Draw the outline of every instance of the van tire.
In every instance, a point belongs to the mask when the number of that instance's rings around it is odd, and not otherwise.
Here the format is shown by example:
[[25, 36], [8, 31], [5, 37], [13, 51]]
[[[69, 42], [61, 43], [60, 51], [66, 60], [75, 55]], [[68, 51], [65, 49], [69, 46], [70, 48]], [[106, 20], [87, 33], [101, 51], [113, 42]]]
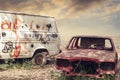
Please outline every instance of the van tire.
[[46, 64], [47, 60], [46, 59], [46, 55], [45, 57], [46, 52], [39, 52], [41, 53], [37, 53], [33, 56], [32, 61], [33, 65], [41, 65], [42, 66]]

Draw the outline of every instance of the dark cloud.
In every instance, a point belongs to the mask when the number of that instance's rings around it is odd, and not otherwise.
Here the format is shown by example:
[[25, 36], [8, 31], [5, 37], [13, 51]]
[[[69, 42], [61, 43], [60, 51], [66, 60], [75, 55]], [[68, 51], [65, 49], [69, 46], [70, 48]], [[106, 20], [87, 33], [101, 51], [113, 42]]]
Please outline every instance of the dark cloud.
[[89, 11], [91, 9], [97, 9], [97, 7], [100, 7], [104, 5], [105, 4], [107, 4], [105, 3], [110, 1], [108, 0], [0, 0], [0, 10], [7, 10], [17, 12], [25, 12], [35, 14], [40, 14], [42, 13], [46, 15], [51, 15], [56, 17], [56, 16], [60, 17], [58, 16], [62, 16], [64, 17], [70, 15], [75, 15], [73, 14], [77, 15], [75, 14], [80, 13], [83, 11], [87, 11], [87, 10]]
[[[37, 11], [42, 10], [44, 10], [45, 9], [44, 4], [50, 4], [52, 3], [50, 1], [46, 0], [0, 0], [0, 9], [3, 10], [10, 10], [21, 11], [25, 9], [24, 8], [28, 10], [29, 12], [29, 9], [32, 9], [34, 11], [35, 10], [39, 10]], [[53, 5], [51, 5], [51, 6], [52, 6]], [[32, 8], [30, 8], [30, 7], [31, 7]], [[23, 12], [24, 12], [25, 11], [23, 11]]]
[[39, 9], [43, 8], [44, 9], [43, 5], [45, 4], [49, 4], [49, 6], [44, 6], [47, 7], [56, 7], [56, 9], [59, 3], [57, 2], [61, 2], [59, 1], [63, 2], [63, 5], [62, 6], [58, 6], [62, 8], [64, 6], [66, 6], [66, 9], [71, 9], [71, 8], [75, 10], [76, 11], [78, 11], [86, 9], [91, 7], [92, 6], [97, 5], [102, 3], [100, 2], [104, 2], [107, 0], [55, 0], [57, 1], [53, 0], [0, 0], [0, 9], [14, 8], [19, 7], [17, 8], [22, 8], [30, 6], [37, 6], [37, 9]]
[[[4, 4], [6, 2], [10, 2], [8, 3], [13, 4], [15, 5], [16, 3], [16, 5], [22, 3], [23, 3], [23, 1], [23, 0], [10, 0], [12, 1], [8, 0], [4, 0]], [[29, 0], [24, 0], [24, 1], [25, 2]]]
[[87, 10], [91, 8], [97, 9], [96, 8], [101, 6], [105, 4], [108, 0], [68, 0], [68, 4], [67, 2], [68, 6], [67, 5], [66, 10], [68, 10], [72, 12], [78, 12]]
[[0, 10], [18, 10], [18, 11], [25, 7], [28, 7], [26, 6], [25, 5], [28, 0], [23, 0], [25, 1], [21, 0], [0, 0]]

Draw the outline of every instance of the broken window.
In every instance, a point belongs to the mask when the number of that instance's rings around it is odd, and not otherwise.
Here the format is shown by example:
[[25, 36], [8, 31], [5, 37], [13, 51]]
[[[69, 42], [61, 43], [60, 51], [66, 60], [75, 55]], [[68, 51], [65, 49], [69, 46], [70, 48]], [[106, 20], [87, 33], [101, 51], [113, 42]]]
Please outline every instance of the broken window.
[[109, 39], [101, 38], [87, 37], [76, 37], [72, 38], [72, 39], [69, 44], [68, 47], [68, 49], [94, 49], [107, 50], [112, 50], [112, 48], [111, 41]]

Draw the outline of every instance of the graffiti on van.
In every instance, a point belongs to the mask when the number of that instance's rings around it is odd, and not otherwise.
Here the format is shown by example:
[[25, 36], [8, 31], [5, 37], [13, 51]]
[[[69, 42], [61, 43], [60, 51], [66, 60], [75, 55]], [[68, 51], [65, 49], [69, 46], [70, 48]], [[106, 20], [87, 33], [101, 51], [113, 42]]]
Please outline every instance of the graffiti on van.
[[[9, 41], [7, 43], [6, 41], [4, 48], [2, 50], [3, 53], [8, 53], [13, 57], [18, 57], [20, 55], [21, 45], [20, 44], [16, 44], [14, 47], [13, 42]], [[13, 53], [13, 54], [12, 55], [12, 53]]]
[[56, 38], [59, 36], [56, 34], [45, 34], [47, 33], [43, 34], [38, 34], [39, 32], [38, 33], [34, 31], [36, 31], [39, 30], [37, 31], [44, 30], [49, 32], [51, 30], [52, 26], [50, 23], [46, 24], [45, 23], [39, 24], [35, 23], [35, 21], [33, 20], [29, 21], [29, 23], [24, 21], [21, 17], [18, 16], [12, 20], [10, 19], [8, 19], [3, 16], [3, 18], [2, 16], [3, 20], [1, 20], [1, 25], [0, 25], [2, 30], [8, 30], [12, 31], [15, 35], [16, 36], [16, 40], [19, 41], [19, 39], [24, 38], [26, 38], [26, 40], [29, 40], [29, 38], [34, 37], [38, 40], [42, 41], [40, 42], [46, 41], [50, 41], [50, 36], [52, 38]]
[[[30, 24], [27, 24], [24, 23], [26, 22], [20, 20], [20, 19], [17, 18], [12, 22], [6, 20], [2, 21], [1, 25], [1, 29], [8, 30], [8, 29], [11, 30], [16, 31], [21, 25], [21, 24], [26, 24], [21, 27], [27, 26], [28, 28], [28, 25], [29, 25], [29, 29], [32, 30], [33, 28], [34, 21], [31, 21]], [[36, 29], [40, 30], [44, 30], [51, 31], [49, 30], [53, 27], [52, 26], [51, 24], [45, 24], [47, 25], [44, 24], [40, 25], [36, 24], [35, 27], [36, 25]]]
[[57, 29], [57, 26], [54, 17], [46, 16], [31, 14], [21, 13], [17, 12], [1, 11], [0, 12], [0, 49], [0, 59], [12, 59], [31, 58], [32, 62], [38, 65], [38, 64], [41, 65], [45, 64], [48, 57], [54, 56], [60, 52], [60, 35]]
[[9, 41], [5, 43], [4, 49], [2, 49], [2, 52], [5, 53], [11, 53], [13, 51], [14, 47], [13, 46], [13, 42]]

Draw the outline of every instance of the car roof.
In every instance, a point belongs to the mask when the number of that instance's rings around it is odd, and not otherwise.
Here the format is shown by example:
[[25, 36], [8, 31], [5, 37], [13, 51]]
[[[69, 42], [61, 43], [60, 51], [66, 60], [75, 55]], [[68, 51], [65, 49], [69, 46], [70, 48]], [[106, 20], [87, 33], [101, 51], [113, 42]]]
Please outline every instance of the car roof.
[[110, 39], [111, 39], [111, 37], [105, 36], [100, 36], [88, 35], [75, 35], [77, 36], [73, 36], [74, 39], [74, 37], [78, 37], [91, 38], [100, 38], [107, 39], [105, 38]]

